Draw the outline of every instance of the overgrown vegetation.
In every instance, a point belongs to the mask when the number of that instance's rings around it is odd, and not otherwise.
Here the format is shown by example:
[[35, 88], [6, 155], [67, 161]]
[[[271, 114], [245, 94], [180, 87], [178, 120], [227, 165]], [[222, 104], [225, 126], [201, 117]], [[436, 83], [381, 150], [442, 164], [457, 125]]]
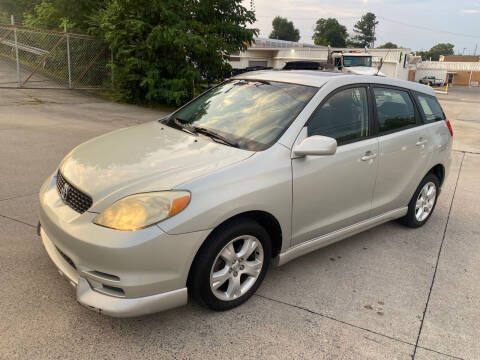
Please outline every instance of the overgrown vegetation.
[[177, 106], [182, 104], [206, 88], [205, 86], [229, 74], [231, 69], [228, 61], [230, 54], [243, 50], [250, 44], [257, 30], [249, 27], [255, 22], [255, 13], [243, 6], [240, 0], [67, 0], [2, 0], [0, 7], [0, 15], [2, 19], [11, 12], [22, 25], [59, 30], [66, 24], [69, 31], [94, 34], [108, 43], [114, 55], [114, 63], [112, 67], [115, 77], [113, 96], [123, 101], [139, 103], [162, 104]]
[[109, 0], [41, 0], [31, 9], [23, 13], [24, 20], [23, 21], [24, 25], [34, 27], [54, 29], [63, 29], [63, 24], [67, 24], [68, 31], [86, 33], [91, 25], [91, 17], [95, 14], [107, 4]]
[[40, 1], [38, 0], [1, 0], [0, 5], [0, 19], [2, 23], [10, 23], [10, 15], [13, 15], [15, 19], [17, 24], [21, 24], [23, 21], [25, 13], [30, 13], [34, 8]]
[[113, 0], [92, 19], [92, 31], [106, 40], [115, 54], [113, 69], [115, 76], [115, 94], [122, 100], [138, 102], [161, 103], [178, 106], [193, 97], [202, 83], [212, 81], [231, 69], [227, 59], [231, 53], [245, 49], [257, 31], [246, 27], [255, 21], [254, 13], [243, 6], [240, 0], [179, 1], [175, 0]]

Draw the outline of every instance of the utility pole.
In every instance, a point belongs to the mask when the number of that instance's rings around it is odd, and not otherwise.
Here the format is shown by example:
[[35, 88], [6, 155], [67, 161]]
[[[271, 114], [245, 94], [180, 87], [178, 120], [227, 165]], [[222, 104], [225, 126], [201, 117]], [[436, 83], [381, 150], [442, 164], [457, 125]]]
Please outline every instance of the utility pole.
[[477, 50], [477, 48], [478, 44], [475, 44], [475, 48], [473, 54], [475, 57]]

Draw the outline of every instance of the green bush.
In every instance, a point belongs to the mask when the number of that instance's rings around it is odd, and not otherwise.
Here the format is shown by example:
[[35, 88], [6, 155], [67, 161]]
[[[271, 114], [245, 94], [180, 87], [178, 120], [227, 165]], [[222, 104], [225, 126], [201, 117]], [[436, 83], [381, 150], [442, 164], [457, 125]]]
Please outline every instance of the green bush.
[[258, 30], [245, 28], [255, 21], [254, 13], [243, 6], [241, 0], [111, 0], [106, 7], [93, 17], [91, 31], [100, 36], [109, 44], [114, 54], [113, 72], [115, 77], [114, 94], [120, 100], [138, 103], [158, 103], [178, 106], [189, 100], [202, 88], [203, 84], [218, 78], [230, 69], [228, 62], [229, 55], [234, 52], [245, 49]]

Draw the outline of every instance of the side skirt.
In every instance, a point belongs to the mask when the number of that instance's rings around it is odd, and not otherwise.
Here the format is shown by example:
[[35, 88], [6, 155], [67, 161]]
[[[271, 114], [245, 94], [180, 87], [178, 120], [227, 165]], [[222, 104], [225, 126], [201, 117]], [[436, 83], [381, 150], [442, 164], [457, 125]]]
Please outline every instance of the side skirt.
[[402, 217], [408, 213], [408, 207], [403, 207], [363, 221], [335, 231], [310, 240], [304, 242], [293, 247], [278, 255], [274, 262], [275, 266], [281, 266], [296, 258], [351, 236], [391, 220]]

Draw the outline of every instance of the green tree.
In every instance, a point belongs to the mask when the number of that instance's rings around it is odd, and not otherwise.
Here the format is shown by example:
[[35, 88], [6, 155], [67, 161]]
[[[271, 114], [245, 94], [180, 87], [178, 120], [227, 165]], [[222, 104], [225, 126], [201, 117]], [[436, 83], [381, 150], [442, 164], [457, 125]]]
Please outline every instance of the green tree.
[[316, 22], [316, 26], [312, 38], [316, 45], [329, 45], [333, 47], [346, 47], [346, 40], [348, 36], [347, 28], [339, 23], [336, 18], [321, 18]]
[[86, 32], [90, 25], [90, 18], [106, 5], [108, 0], [42, 0], [33, 9], [25, 11], [25, 17], [24, 24], [28, 26], [53, 29], [63, 28], [63, 24], [66, 23], [69, 31]]
[[268, 38], [282, 40], [293, 41], [297, 42], [300, 38], [299, 30], [295, 28], [293, 23], [286, 18], [283, 18], [278, 16], [273, 19], [272, 24], [273, 29]]
[[454, 55], [454, 44], [448, 43], [439, 43], [431, 48], [430, 50], [426, 51], [421, 51], [417, 53], [423, 58], [421, 59], [426, 61], [431, 59], [433, 61], [438, 61], [441, 54], [442, 55]]
[[10, 24], [10, 19], [7, 12], [0, 10], [0, 23], [3, 24]]
[[25, 12], [25, 18], [23, 22], [26, 26], [42, 28], [52, 29], [56, 29], [60, 27], [62, 23], [65, 19], [61, 17], [61, 12], [51, 2], [43, 1], [36, 6], [31, 12]]
[[14, 15], [15, 21], [18, 24], [22, 24], [24, 17], [24, 13], [32, 11], [39, 2], [39, 0], [0, 0], [0, 14], [2, 14], [2, 22], [6, 22], [10, 23], [10, 15]]
[[350, 46], [359, 47], [373, 47], [376, 39], [375, 34], [375, 29], [378, 22], [374, 13], [369, 12], [364, 15], [361, 18], [354, 26], [354, 33], [357, 33], [352, 38], [349, 43]]
[[391, 42], [388, 42], [382, 45], [378, 46], [378, 48], [391, 49], [395, 49], [400, 48], [397, 45]]
[[255, 14], [243, 6], [241, 0], [211, 0], [207, 1], [189, 0], [111, 0], [107, 7], [99, 12], [93, 19], [93, 26], [95, 33], [103, 37], [110, 46], [115, 56], [113, 68], [115, 79], [114, 93], [119, 99], [140, 103], [160, 103], [178, 106], [190, 99], [196, 94], [195, 88], [206, 79], [218, 78], [231, 69], [228, 60], [231, 53], [244, 50], [258, 31], [246, 27], [255, 22]]

